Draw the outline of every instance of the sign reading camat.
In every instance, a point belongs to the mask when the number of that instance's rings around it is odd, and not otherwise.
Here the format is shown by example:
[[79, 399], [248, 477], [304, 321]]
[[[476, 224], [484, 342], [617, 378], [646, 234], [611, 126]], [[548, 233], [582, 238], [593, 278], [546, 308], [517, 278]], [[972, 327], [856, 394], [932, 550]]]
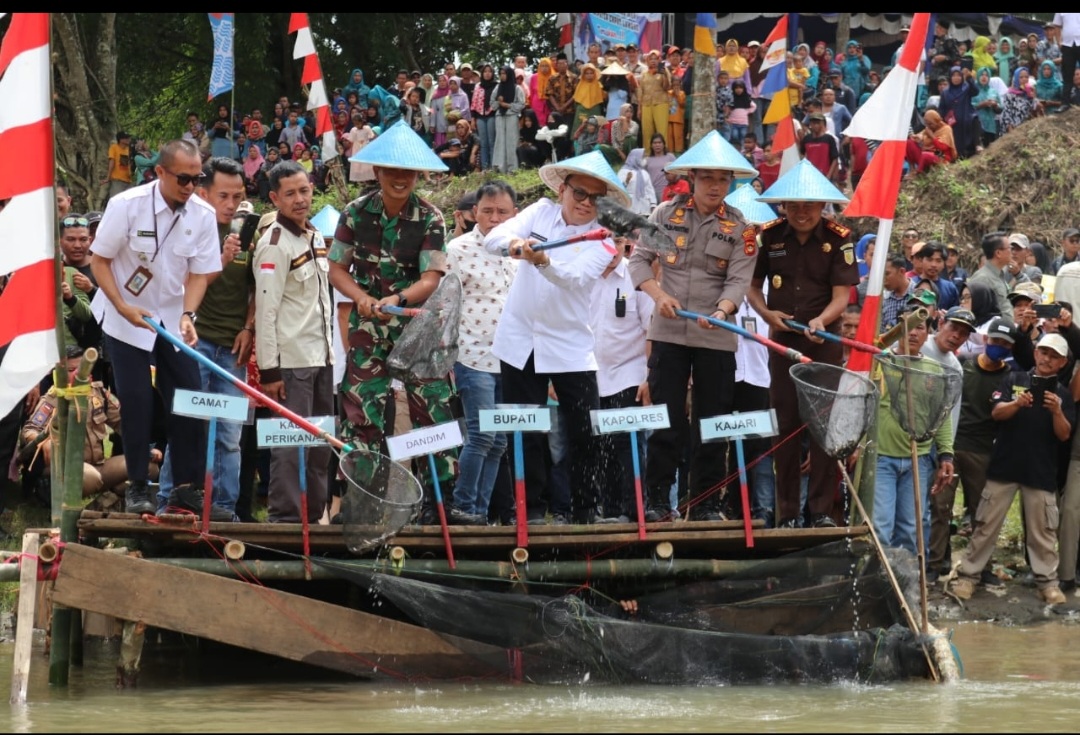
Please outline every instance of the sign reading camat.
[[594, 433], [599, 434], [615, 433], [654, 429], [665, 429], [670, 427], [666, 404], [655, 406], [635, 407], [590, 411], [591, 421]]
[[[259, 447], [314, 446], [327, 444], [325, 440], [298, 426], [288, 419], [275, 418], [257, 420], [258, 441]], [[321, 430], [331, 435], [335, 434], [336, 429], [334, 416], [320, 416], [307, 419]]]
[[479, 414], [480, 430], [484, 432], [551, 432], [551, 409], [547, 407], [535, 406], [524, 407], [518, 406], [499, 406], [494, 409], [480, 409]]
[[460, 426], [457, 421], [453, 421], [419, 429], [397, 436], [387, 437], [387, 444], [390, 458], [396, 461], [407, 459], [417, 456], [426, 455], [460, 446], [463, 442]]
[[217, 419], [243, 423], [248, 421], [248, 399], [243, 396], [231, 396], [223, 394], [199, 392], [181, 389], [176, 389], [174, 393], [173, 412], [181, 415], [198, 418]]
[[775, 410], [770, 410], [730, 414], [701, 419], [701, 437], [703, 441], [711, 441], [730, 438], [759, 438], [775, 436], [777, 432], [777, 424]]

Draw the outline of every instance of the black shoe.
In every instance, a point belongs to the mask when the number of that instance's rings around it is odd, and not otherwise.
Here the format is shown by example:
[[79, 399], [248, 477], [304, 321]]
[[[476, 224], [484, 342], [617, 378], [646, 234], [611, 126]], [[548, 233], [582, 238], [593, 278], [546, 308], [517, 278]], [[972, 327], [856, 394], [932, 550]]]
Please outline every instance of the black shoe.
[[447, 512], [447, 521], [448, 525], [468, 526], [487, 526], [487, 521], [486, 516], [466, 512], [456, 507], [450, 507]]
[[725, 514], [716, 510], [701, 510], [691, 516], [691, 520], [714, 522], [724, 521], [728, 520]]
[[1062, 592], [1067, 594], [1072, 592], [1077, 589], [1076, 580], [1059, 580], [1059, 586]]
[[431, 506], [422, 506], [417, 518], [417, 524], [423, 526], [440, 525], [440, 521], [438, 513], [435, 507]]
[[139, 482], [130, 482], [125, 493], [125, 512], [141, 515], [144, 514], [153, 514], [155, 511], [155, 505], [151, 496], [149, 488], [145, 481]]
[[618, 516], [598, 518], [594, 523], [604, 525], [621, 524], [626, 524], [632, 522], [628, 515], [620, 515]]
[[926, 583], [929, 585], [935, 584], [940, 580], [940, 575], [938, 571], [933, 569], [927, 570], [925, 575], [926, 579]]
[[678, 517], [676, 513], [667, 508], [648, 508], [645, 513], [645, 520], [647, 523], [666, 522], [672, 522]]
[[989, 569], [984, 569], [980, 576], [980, 583], [987, 587], [1001, 587], [1005, 585], [1005, 582], [996, 575]]
[[527, 517], [527, 525], [532, 526], [537, 526], [548, 525], [548, 520], [543, 516], [536, 517]]
[[343, 525], [344, 521], [342, 513], [338, 512], [330, 520], [330, 525]]
[[[182, 484], [174, 487], [169, 496], [166, 511], [170, 508], [185, 510], [201, 517], [204, 503], [204, 492], [201, 487], [193, 484]], [[232, 522], [236, 516], [231, 511], [216, 505], [211, 505], [210, 520], [214, 522]]]
[[812, 527], [817, 528], [836, 528], [837, 524], [831, 516], [827, 514], [818, 514], [813, 519]]
[[782, 520], [777, 524], [776, 529], [795, 529], [800, 527], [798, 523], [798, 519], [794, 518], [791, 518]]
[[571, 523], [570, 519], [566, 515], [562, 514], [553, 514], [550, 524], [553, 525], [570, 525]]

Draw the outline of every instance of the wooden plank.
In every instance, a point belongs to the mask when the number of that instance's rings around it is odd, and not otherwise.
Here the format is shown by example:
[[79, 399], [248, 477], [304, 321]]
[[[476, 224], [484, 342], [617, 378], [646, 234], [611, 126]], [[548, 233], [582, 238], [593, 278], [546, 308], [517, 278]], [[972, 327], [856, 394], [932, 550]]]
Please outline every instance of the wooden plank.
[[33, 623], [37, 592], [38, 549], [40, 542], [40, 534], [29, 532], [24, 534], [20, 564], [20, 585], [16, 636], [10, 699], [10, 704], [25, 704], [27, 695], [30, 664], [32, 656]]
[[[360, 676], [399, 675], [448, 678], [502, 675], [480, 660], [467, 655], [435, 633], [421, 627], [255, 585], [77, 545], [66, 546], [53, 594], [56, 603], [188, 634]], [[500, 649], [477, 646], [473, 649], [492, 661], [499, 660]]]

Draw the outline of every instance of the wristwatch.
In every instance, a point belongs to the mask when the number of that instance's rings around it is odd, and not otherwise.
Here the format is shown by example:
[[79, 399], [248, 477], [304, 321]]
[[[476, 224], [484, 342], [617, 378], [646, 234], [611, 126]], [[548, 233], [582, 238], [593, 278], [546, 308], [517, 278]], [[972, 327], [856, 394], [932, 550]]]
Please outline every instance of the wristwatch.
[[193, 324], [197, 321], [197, 314], [193, 311], [184, 311], [181, 316], [183, 317], [185, 316], [189, 317]]
[[404, 293], [398, 293], [398, 306], [403, 307], [407, 306], [408, 301]]

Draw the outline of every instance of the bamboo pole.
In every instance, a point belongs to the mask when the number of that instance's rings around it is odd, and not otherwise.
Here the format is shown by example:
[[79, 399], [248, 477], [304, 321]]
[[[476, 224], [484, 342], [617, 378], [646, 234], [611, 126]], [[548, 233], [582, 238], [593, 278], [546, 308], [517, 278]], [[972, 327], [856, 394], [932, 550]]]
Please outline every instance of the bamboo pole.
[[25, 704], [27, 696], [30, 664], [32, 659], [32, 651], [34, 620], [34, 612], [36, 603], [37, 557], [40, 538], [39, 533], [24, 533], [22, 549], [24, 555], [20, 561], [20, 586], [16, 635], [10, 698], [10, 704]]

